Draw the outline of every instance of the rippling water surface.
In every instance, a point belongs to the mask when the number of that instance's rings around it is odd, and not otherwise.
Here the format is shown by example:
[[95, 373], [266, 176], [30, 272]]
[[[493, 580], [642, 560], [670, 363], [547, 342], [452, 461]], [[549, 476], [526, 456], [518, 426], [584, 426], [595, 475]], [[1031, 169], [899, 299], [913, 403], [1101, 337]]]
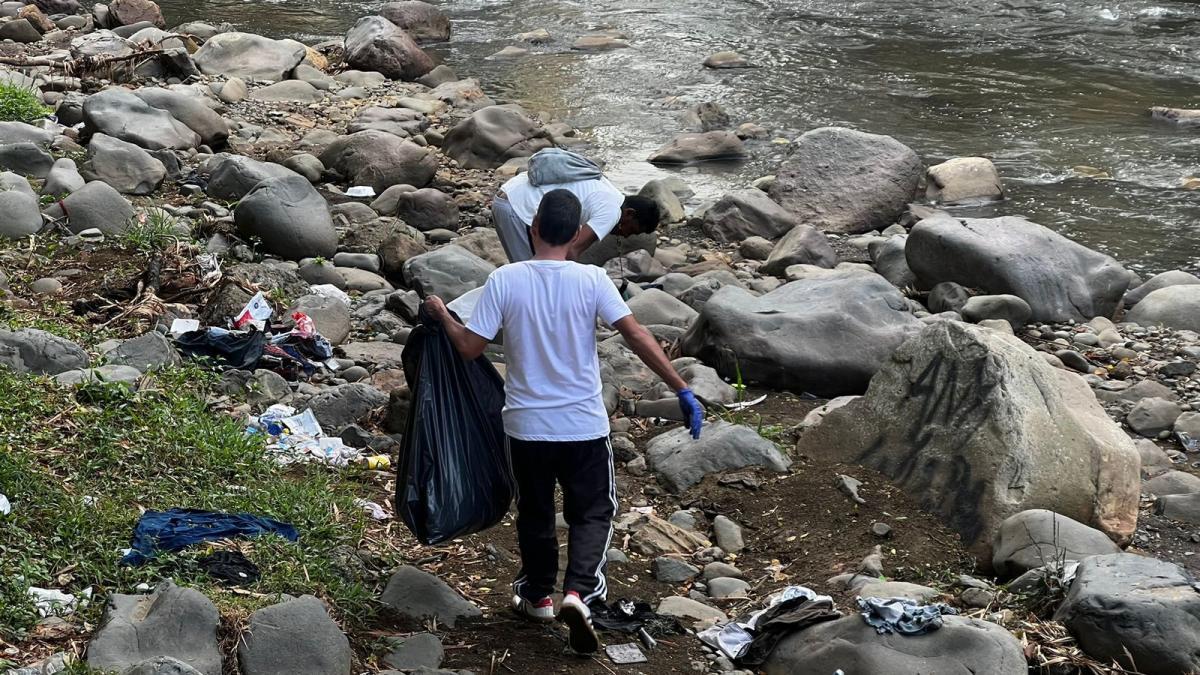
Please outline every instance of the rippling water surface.
[[[1182, 180], [1200, 172], [1200, 131], [1182, 130], [1150, 120], [1149, 106], [1200, 107], [1200, 3], [1132, 0], [1107, 2], [964, 2], [905, 0], [726, 0], [709, 4], [682, 1], [445, 0], [441, 4], [454, 18], [454, 40], [431, 50], [461, 73], [482, 78], [488, 90], [537, 110], [546, 110], [588, 131], [617, 182], [629, 188], [666, 173], [643, 162], [650, 152], [680, 131], [679, 114], [689, 104], [706, 100], [722, 103], [736, 122], [755, 121], [786, 140], [817, 126], [836, 124], [894, 136], [917, 150], [929, 165], [952, 156], [983, 155], [998, 163], [1009, 190], [1008, 200], [964, 215], [1020, 214], [1057, 229], [1149, 271], [1200, 266], [1200, 193], [1179, 188]], [[245, 30], [311, 40], [341, 35], [355, 18], [382, 4], [331, 0], [313, 2], [256, 0], [203, 2], [170, 0], [161, 3], [170, 20], [228, 21]], [[766, 141], [752, 144], [754, 159], [738, 165], [683, 169], [683, 176], [704, 199], [773, 171], [787, 145]], [[633, 48], [603, 53], [572, 53], [568, 47], [577, 35], [599, 30], [617, 30], [629, 36]], [[546, 27], [557, 40], [514, 62], [485, 58], [514, 42], [514, 33]], [[727, 48], [744, 53], [758, 66], [749, 70], [709, 71], [699, 65], [706, 55]], [[1073, 169], [1082, 166], [1105, 172], [1112, 180], [1089, 179]]]

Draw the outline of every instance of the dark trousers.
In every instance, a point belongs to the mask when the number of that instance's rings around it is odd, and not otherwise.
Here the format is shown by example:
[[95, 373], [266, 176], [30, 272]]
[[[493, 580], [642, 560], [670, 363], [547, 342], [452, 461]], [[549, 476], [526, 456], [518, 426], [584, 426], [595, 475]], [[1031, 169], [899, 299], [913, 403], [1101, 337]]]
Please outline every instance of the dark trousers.
[[618, 507], [611, 446], [607, 437], [585, 441], [526, 441], [508, 437], [508, 445], [516, 487], [517, 527], [522, 566], [514, 583], [514, 591], [522, 597], [535, 602], [550, 595], [554, 591], [559, 562], [556, 523], [555, 484], [562, 485], [565, 519], [569, 527], [568, 542], [568, 563], [564, 581], [564, 592], [576, 591], [585, 603], [607, 598], [607, 585], [605, 577], [606, 555], [612, 536], [612, 521]]

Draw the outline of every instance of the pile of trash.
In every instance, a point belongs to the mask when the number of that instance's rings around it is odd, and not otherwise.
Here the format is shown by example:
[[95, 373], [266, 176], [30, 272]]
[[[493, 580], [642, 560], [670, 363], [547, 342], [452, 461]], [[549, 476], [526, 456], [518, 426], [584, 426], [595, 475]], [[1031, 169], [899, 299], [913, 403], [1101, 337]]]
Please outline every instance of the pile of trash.
[[[228, 327], [211, 326], [203, 327], [195, 319], [175, 319], [170, 330], [180, 351], [189, 357], [212, 359], [218, 366], [242, 370], [269, 369], [290, 380], [311, 376], [323, 368], [335, 372], [338, 368], [330, 342], [318, 333], [311, 317], [302, 312], [291, 314], [292, 325], [272, 324], [273, 309], [265, 296], [260, 291], [250, 300], [239, 314], [230, 320]], [[320, 288], [320, 294], [341, 299], [349, 303], [349, 298], [336, 287]]]
[[247, 435], [263, 434], [266, 438], [266, 452], [281, 465], [316, 462], [334, 467], [345, 467], [352, 463], [364, 460], [361, 450], [345, 445], [340, 438], [326, 436], [310, 408], [298, 414], [295, 408], [282, 404], [275, 404], [266, 409], [264, 413], [256, 417], [250, 417], [246, 429]]

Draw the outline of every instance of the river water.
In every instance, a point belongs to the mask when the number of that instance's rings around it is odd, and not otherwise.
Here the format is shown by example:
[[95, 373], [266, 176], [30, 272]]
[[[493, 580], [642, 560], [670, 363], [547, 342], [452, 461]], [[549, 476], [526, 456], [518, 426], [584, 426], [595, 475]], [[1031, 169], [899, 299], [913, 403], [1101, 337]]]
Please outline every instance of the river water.
[[[790, 139], [817, 126], [838, 125], [894, 136], [915, 149], [929, 165], [953, 156], [980, 155], [993, 159], [1004, 177], [1009, 198], [994, 206], [958, 211], [963, 215], [1023, 215], [1109, 253], [1136, 269], [1200, 268], [1200, 193], [1178, 187], [1185, 178], [1200, 173], [1200, 130], [1190, 131], [1150, 120], [1149, 106], [1200, 107], [1200, 3], [1138, 0], [1007, 1], [893, 0], [722, 0], [708, 4], [679, 0], [444, 0], [440, 4], [453, 17], [454, 39], [429, 50], [464, 76], [479, 77], [494, 96], [551, 113], [585, 130], [615, 181], [628, 189], [669, 173], [643, 162], [649, 153], [681, 131], [679, 116], [689, 103], [718, 101], [737, 123], [750, 120], [772, 129], [774, 139], [750, 144], [754, 158], [743, 163], [678, 169], [703, 200], [774, 171]], [[381, 4], [334, 0], [162, 0], [169, 21], [228, 22], [243, 30], [310, 41], [343, 35], [356, 18]], [[490, 60], [486, 57], [513, 43], [513, 34], [545, 27], [557, 40], [516, 61]], [[606, 30], [625, 32], [633, 47], [604, 53], [577, 53], [568, 48], [577, 35]], [[706, 55], [729, 48], [747, 55], [757, 68], [711, 72], [700, 65]], [[1090, 177], [1080, 166], [1098, 169], [1112, 179]]]

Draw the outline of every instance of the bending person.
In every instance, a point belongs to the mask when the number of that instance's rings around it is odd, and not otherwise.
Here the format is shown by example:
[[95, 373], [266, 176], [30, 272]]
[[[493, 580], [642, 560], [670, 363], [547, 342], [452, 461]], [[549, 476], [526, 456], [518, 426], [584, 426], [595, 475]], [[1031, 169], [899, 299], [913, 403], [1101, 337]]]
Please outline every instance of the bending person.
[[568, 248], [566, 260], [576, 260], [593, 244], [614, 232], [622, 237], [654, 232], [658, 228], [660, 213], [656, 201], [640, 196], [625, 196], [604, 176], [596, 164], [579, 154], [556, 148], [538, 151], [530, 158], [528, 171], [518, 175], [506, 182], [493, 200], [492, 209], [494, 224], [509, 262], [521, 262], [534, 257], [530, 228], [544, 196], [554, 190], [566, 190], [575, 196], [580, 203], [584, 226]]

